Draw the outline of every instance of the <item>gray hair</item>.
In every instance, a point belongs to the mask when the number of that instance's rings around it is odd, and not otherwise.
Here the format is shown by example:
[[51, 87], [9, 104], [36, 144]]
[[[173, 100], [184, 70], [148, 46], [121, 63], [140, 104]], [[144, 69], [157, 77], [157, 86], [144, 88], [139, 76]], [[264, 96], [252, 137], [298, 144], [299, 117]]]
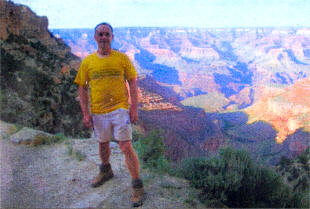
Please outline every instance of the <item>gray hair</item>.
[[109, 27], [112, 33], [113, 33], [113, 28], [110, 24], [106, 22], [101, 22], [103, 23], [99, 23], [95, 28], [95, 34], [97, 29], [97, 28], [102, 25], [105, 25]]

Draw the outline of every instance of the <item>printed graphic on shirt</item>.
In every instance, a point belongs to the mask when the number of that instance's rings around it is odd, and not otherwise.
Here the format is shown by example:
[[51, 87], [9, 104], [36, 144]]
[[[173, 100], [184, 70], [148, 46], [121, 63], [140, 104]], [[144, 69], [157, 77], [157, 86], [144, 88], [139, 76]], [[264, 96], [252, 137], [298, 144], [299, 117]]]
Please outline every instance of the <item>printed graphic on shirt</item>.
[[119, 71], [116, 69], [110, 69], [112, 70], [97, 71], [91, 72], [90, 75], [90, 79], [93, 80], [102, 79], [106, 77], [120, 77], [121, 75], [121, 71]]

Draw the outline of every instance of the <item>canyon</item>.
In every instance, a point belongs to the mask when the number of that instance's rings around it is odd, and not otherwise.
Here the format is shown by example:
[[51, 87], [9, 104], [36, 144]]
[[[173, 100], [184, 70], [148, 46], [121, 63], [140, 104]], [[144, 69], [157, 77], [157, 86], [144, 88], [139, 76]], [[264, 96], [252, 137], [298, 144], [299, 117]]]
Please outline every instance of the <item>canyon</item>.
[[[166, 153], [169, 159], [176, 161], [195, 156], [212, 156], [222, 147], [228, 146], [249, 151], [253, 157], [268, 164], [275, 164], [282, 156], [295, 157], [309, 146], [310, 136], [309, 123], [310, 119], [309, 88], [310, 66], [310, 28], [149, 28], [139, 27], [127, 28], [114, 28], [113, 48], [128, 54], [139, 74], [138, 81], [140, 96], [139, 121], [137, 125], [141, 130], [148, 131], [154, 129], [163, 130]], [[1, 0], [1, 22], [5, 23], [0, 25], [1, 57], [1, 119], [10, 123], [16, 123], [55, 134], [60, 133], [72, 136], [91, 135], [83, 126], [77, 96], [77, 87], [73, 81], [82, 58], [96, 50], [96, 44], [93, 38], [93, 29], [48, 29], [48, 21], [46, 17], [40, 17], [33, 13], [28, 7]]]
[[[310, 139], [309, 129], [310, 113], [309, 77], [310, 73], [310, 28], [296, 28], [290, 27], [282, 28], [148, 28], [114, 28], [114, 36], [113, 47], [127, 54], [138, 70], [141, 95], [141, 117], [144, 123], [157, 128], [166, 130], [166, 143], [173, 152], [169, 154], [174, 160], [198, 154], [208, 155], [216, 152], [220, 147], [230, 146], [260, 153], [254, 155], [259, 158], [263, 156], [273, 158], [270, 162], [276, 162], [281, 155], [292, 157], [303, 151], [309, 145]], [[93, 29], [52, 29], [55, 36], [64, 40], [71, 48], [73, 53], [82, 58], [96, 50], [96, 44], [93, 39]]]

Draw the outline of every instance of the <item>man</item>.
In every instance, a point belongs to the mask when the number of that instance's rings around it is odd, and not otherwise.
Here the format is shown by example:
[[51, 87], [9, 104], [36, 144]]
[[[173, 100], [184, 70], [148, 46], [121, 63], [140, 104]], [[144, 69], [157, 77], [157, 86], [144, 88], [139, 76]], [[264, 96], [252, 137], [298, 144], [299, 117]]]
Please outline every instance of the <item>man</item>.
[[[94, 39], [96, 40], [98, 48], [96, 52], [86, 57], [81, 64], [74, 82], [79, 85], [79, 91], [80, 104], [83, 115], [83, 123], [88, 128], [93, 127], [95, 135], [99, 142], [99, 153], [101, 162], [99, 175], [92, 180], [92, 187], [98, 187], [113, 177], [113, 172], [109, 161], [110, 153], [110, 140], [112, 136], [118, 142], [119, 146], [125, 157], [125, 162], [131, 176], [133, 189], [132, 202], [134, 207], [142, 206], [142, 201], [144, 194], [143, 184], [139, 176], [139, 164], [138, 159], [131, 142], [132, 136], [131, 124], [138, 120], [137, 108], [138, 104], [137, 88], [136, 84], [137, 72], [127, 56], [124, 54], [111, 48], [111, 44], [113, 39], [113, 29], [109, 23], [100, 23], [95, 28], [95, 32]], [[128, 97], [128, 92], [126, 86], [126, 80], [129, 84], [129, 90], [131, 98], [131, 103], [129, 106]], [[90, 113], [88, 103], [89, 95], [90, 92]]]

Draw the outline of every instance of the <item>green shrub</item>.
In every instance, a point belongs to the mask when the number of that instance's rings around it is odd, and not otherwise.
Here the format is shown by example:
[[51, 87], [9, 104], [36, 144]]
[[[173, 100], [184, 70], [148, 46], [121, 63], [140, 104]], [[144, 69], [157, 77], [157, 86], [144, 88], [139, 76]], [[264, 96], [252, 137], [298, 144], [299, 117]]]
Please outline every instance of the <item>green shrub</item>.
[[77, 151], [75, 152], [74, 153], [75, 157], [78, 161], [82, 161], [86, 159], [86, 155], [80, 152], [81, 151]]
[[71, 156], [77, 160], [80, 161], [82, 161], [86, 159], [86, 155], [83, 153], [77, 150], [74, 150], [72, 145], [70, 142], [66, 144], [67, 148], [67, 154]]
[[300, 205], [294, 196], [293, 192], [288, 186], [284, 184], [282, 177], [270, 169], [264, 168], [260, 166], [252, 160], [247, 152], [234, 150], [230, 148], [224, 148], [220, 150], [218, 157], [208, 158], [193, 158], [183, 161], [181, 171], [184, 177], [189, 180], [194, 187], [201, 189], [200, 199], [209, 207], [222, 204], [226, 205], [229, 207], [246, 207], [250, 208], [271, 207], [299, 207]]
[[309, 188], [304, 192], [297, 192], [294, 194], [293, 203], [292, 205], [296, 205], [301, 208], [310, 208], [310, 190]]
[[132, 135], [132, 139], [133, 143], [134, 143], [143, 138], [144, 136], [144, 135], [135, 130], [133, 130]]
[[73, 148], [71, 144], [67, 145], [68, 150], [67, 148], [68, 153], [67, 151], [68, 155], [72, 155], [73, 153]]
[[310, 163], [309, 165], [310, 157], [310, 147], [306, 148], [300, 155], [295, 158], [291, 159], [287, 159], [283, 158], [277, 165], [277, 171], [282, 174], [287, 181], [289, 186], [290, 186], [294, 193], [293, 201], [292, 205], [296, 205], [296, 207], [310, 208], [310, 172]]
[[32, 146], [47, 145], [55, 144], [60, 143], [68, 139], [62, 134], [51, 135], [51, 136], [44, 134], [38, 134], [38, 136], [37, 134], [33, 140], [30, 145]]
[[169, 163], [165, 156], [165, 145], [163, 141], [162, 131], [151, 130], [149, 134], [145, 136], [137, 134], [134, 134], [135, 141], [133, 145], [138, 154], [139, 158], [142, 163], [142, 165], [158, 172], [168, 172], [169, 170]]

